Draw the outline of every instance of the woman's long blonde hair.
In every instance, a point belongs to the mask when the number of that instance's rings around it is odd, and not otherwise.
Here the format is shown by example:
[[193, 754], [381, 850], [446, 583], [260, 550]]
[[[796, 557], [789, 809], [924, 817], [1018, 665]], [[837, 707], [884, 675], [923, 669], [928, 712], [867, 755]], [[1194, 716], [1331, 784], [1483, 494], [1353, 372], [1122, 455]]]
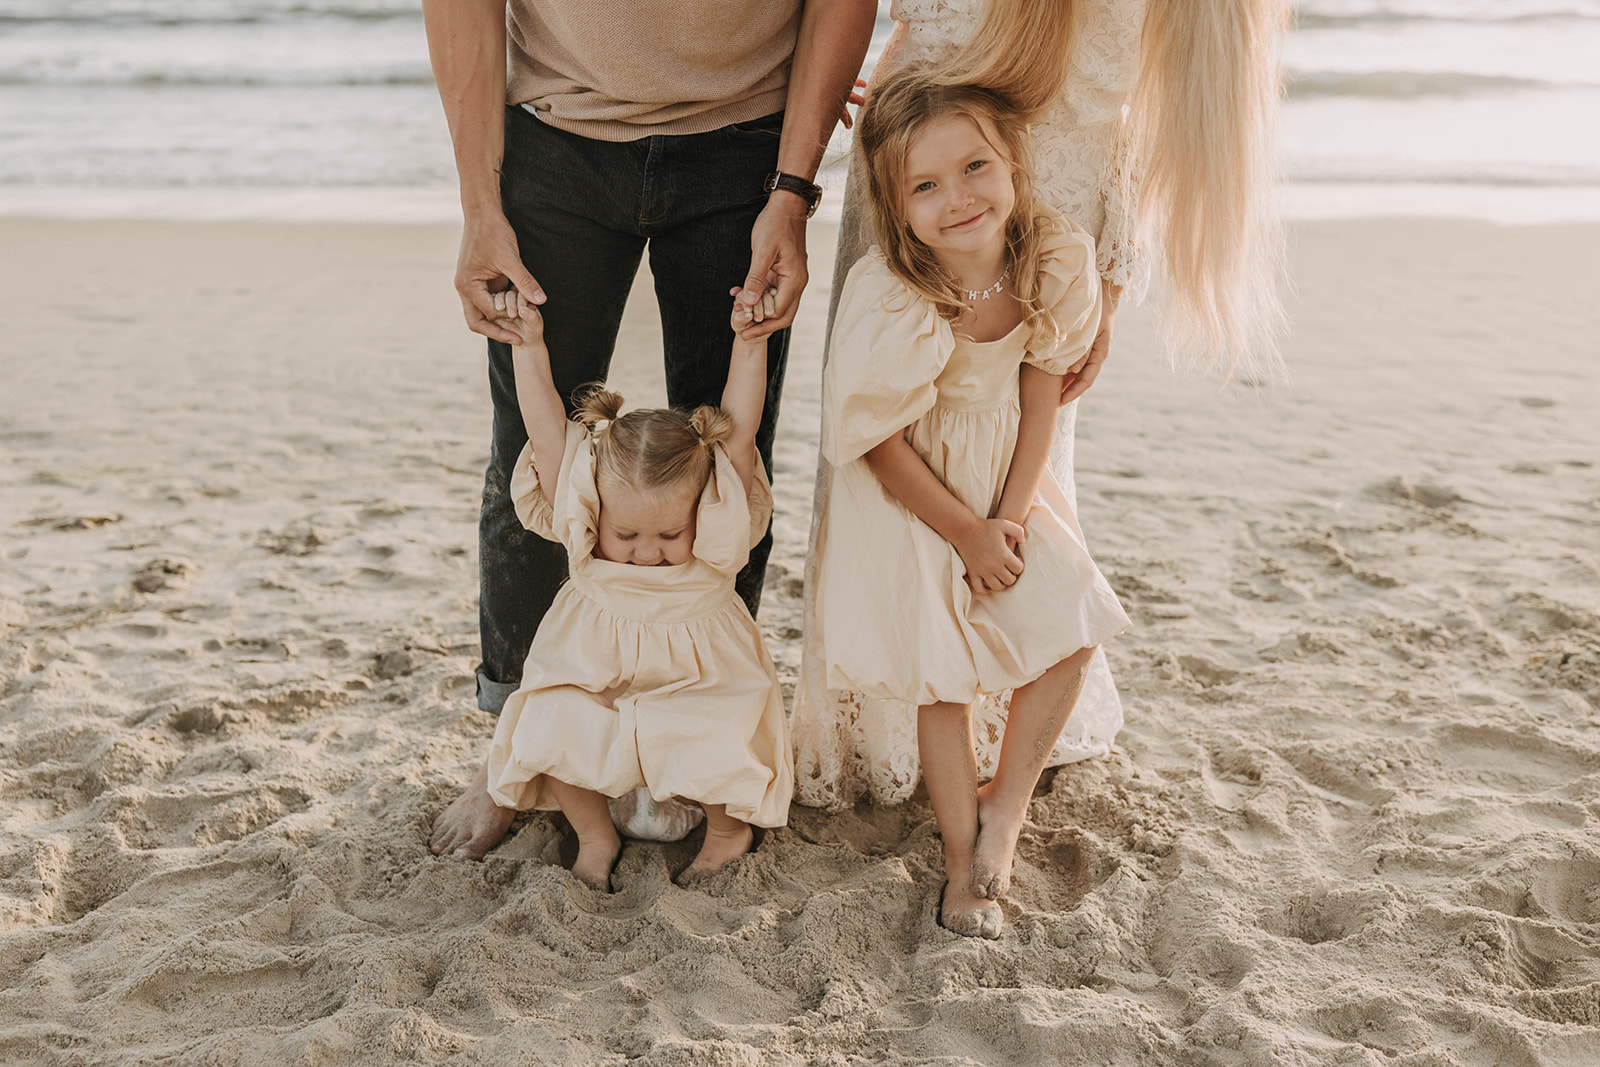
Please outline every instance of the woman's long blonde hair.
[[[1289, 0], [1147, 0], [1139, 53], [1138, 75], [1129, 103], [1126, 133], [1138, 168], [1138, 231], [1141, 242], [1158, 247], [1164, 289], [1163, 330], [1171, 357], [1207, 369], [1261, 374], [1281, 365], [1277, 344], [1287, 326], [1279, 295], [1284, 256], [1283, 232], [1270, 207], [1276, 170], [1273, 145], [1277, 107], [1282, 91], [1278, 46], [1289, 19]], [[986, 86], [1012, 99], [1026, 118], [1038, 119], [1061, 97], [1083, 0], [989, 0], [979, 27], [941, 77], [948, 83]]]
[[595, 478], [602, 501], [608, 489], [623, 487], [649, 492], [679, 492], [697, 494], [705, 488], [712, 469], [711, 447], [726, 440], [733, 430], [732, 418], [715, 406], [701, 406], [691, 413], [672, 409], [636, 409], [622, 415], [623, 397], [597, 384], [586, 388], [576, 397], [577, 417], [592, 433], [596, 469]]
[[1015, 103], [1001, 92], [974, 84], [947, 84], [931, 66], [914, 65], [901, 68], [875, 81], [860, 118], [854, 144], [868, 182], [868, 201], [875, 237], [891, 271], [916, 294], [928, 300], [942, 317], [954, 323], [968, 308], [961, 288], [927, 245], [917, 238], [906, 221], [905, 164], [915, 137], [932, 121], [956, 114], [970, 119], [1011, 168], [1015, 203], [1005, 225], [1010, 288], [1021, 304], [1026, 318], [1040, 343], [1051, 343], [1053, 325], [1041, 304], [1039, 279], [1045, 229], [1051, 224], [1033, 193], [1030, 150], [1025, 123]]

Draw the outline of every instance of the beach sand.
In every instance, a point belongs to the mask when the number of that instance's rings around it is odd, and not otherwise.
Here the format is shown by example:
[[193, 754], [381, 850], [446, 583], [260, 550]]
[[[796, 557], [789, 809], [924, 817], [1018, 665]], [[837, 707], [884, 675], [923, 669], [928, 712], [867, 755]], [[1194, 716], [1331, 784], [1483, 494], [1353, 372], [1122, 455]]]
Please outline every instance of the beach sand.
[[[1272, 388], [1208, 383], [1166, 371], [1146, 309], [1123, 312], [1112, 361], [1080, 416], [1081, 512], [1093, 549], [1137, 625], [1108, 647], [1129, 718], [1112, 756], [1047, 774], [1032, 809], [1000, 942], [965, 941], [935, 925], [940, 847], [926, 802], [829, 815], [802, 807], [752, 855], [694, 891], [671, 883], [696, 843], [626, 845], [610, 897], [583, 887], [559, 864], [573, 853], [559, 815], [526, 816], [484, 863], [433, 858], [425, 846], [430, 821], [469, 779], [493, 729], [471, 699], [476, 640], [475, 520], [489, 418], [480, 342], [459, 323], [452, 228], [0, 221], [0, 314], [0, 1061], [9, 1064], [816, 1064], [1571, 1065], [1600, 1063], [1600, 353], [1600, 229], [1412, 221], [1303, 223], [1294, 230], [1291, 380]], [[819, 357], [831, 230], [812, 231], [812, 281], [794, 346], [777, 467], [778, 538], [761, 621], [786, 680], [798, 667], [801, 574], [816, 444]], [[659, 401], [659, 346], [646, 284], [629, 310], [613, 380], [633, 402]]]

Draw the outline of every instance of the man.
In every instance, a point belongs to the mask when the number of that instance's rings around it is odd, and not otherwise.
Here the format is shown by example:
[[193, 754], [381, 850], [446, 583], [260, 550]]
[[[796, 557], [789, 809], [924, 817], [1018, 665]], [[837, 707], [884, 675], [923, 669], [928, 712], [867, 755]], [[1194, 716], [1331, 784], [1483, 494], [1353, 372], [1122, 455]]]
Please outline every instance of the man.
[[[862, 63], [876, 11], [869, 0], [422, 0], [432, 64], [452, 136], [465, 224], [455, 281], [469, 328], [489, 338], [489, 379], [496, 415], [480, 520], [480, 708], [495, 715], [518, 684], [530, 639], [566, 573], [562, 548], [521, 528], [508, 497], [510, 469], [525, 442], [509, 359], [515, 333], [494, 322], [493, 292], [513, 287], [541, 308], [556, 385], [566, 397], [579, 385], [605, 378], [629, 289], [643, 253], [649, 252], [662, 318], [669, 403], [680, 407], [718, 401], [729, 362], [728, 293], [736, 285], [753, 309], [765, 288], [775, 286], [777, 313], [750, 327], [746, 337], [768, 337], [769, 392], [757, 444], [768, 470], [791, 325], [806, 281], [804, 225], [821, 192], [812, 184], [823, 150]], [[489, 800], [485, 767], [472, 784], [434, 823], [432, 852], [479, 859], [503, 837], [514, 813]], [[755, 611], [771, 542], [770, 531], [739, 578], [739, 592]]]

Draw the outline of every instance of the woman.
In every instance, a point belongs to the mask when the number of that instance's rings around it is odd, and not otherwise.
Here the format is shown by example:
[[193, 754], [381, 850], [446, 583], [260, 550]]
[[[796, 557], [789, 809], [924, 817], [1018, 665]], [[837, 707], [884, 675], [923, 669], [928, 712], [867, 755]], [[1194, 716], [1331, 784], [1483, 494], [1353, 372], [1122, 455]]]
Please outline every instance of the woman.
[[[1092, 384], [1108, 354], [1117, 302], [1124, 296], [1142, 299], [1159, 250], [1164, 294], [1164, 331], [1171, 356], [1207, 368], [1271, 369], [1283, 320], [1275, 291], [1282, 239], [1268, 212], [1272, 126], [1279, 90], [1275, 48], [1288, 14], [1287, 0], [975, 0], [893, 0], [895, 28], [878, 63], [879, 73], [918, 61], [949, 68], [952, 76], [1009, 91], [1034, 113], [1036, 187], [1041, 197], [1095, 237], [1105, 311], [1090, 355], [1068, 383], [1050, 461], [1052, 473], [1076, 508], [1073, 451], [1076, 398]], [[796, 748], [797, 800], [837, 810], [864, 796], [894, 804], [909, 797], [920, 775], [913, 713], [900, 705], [826, 687], [812, 635], [819, 633], [808, 592], [806, 611], [807, 648], [791, 724]], [[1105, 754], [1123, 722], [1122, 706], [1102, 652], [1096, 652], [1075, 711], [1051, 754], [1052, 766]], [[861, 182], [852, 166], [834, 271], [834, 302], [851, 267], [872, 242]], [[993, 775], [1010, 693], [988, 694], [973, 710], [981, 777]], [[816, 514], [822, 514], [826, 481], [819, 478]]]

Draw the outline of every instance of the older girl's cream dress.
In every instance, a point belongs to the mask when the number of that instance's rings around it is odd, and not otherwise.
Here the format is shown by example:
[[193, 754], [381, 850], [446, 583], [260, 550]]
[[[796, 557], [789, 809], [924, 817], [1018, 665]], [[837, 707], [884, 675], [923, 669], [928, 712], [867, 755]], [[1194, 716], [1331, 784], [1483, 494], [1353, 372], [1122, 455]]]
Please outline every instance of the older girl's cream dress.
[[726, 806], [729, 815], [765, 828], [784, 825], [793, 788], [792, 760], [775, 667], [746, 606], [734, 591], [734, 580], [770, 520], [772, 497], [760, 460], [749, 496], [723, 448], [715, 446], [713, 471], [699, 503], [692, 560], [679, 566], [646, 567], [610, 562], [594, 556], [599, 505], [590, 436], [583, 426], [570, 423], [553, 505], [544, 499], [529, 447], [525, 447], [512, 477], [511, 494], [525, 527], [567, 547], [570, 573], [531, 643], [520, 689], [509, 698], [499, 720], [488, 758], [489, 794], [499, 805], [524, 809], [557, 809], [548, 778], [618, 797], [644, 786], [658, 803], [673, 797]]
[[[1124, 302], [1141, 299], [1150, 275], [1150, 257], [1137, 239], [1138, 164], [1126, 133], [1124, 106], [1135, 83], [1146, 0], [1088, 0], [1076, 30], [1061, 101], [1034, 127], [1035, 193], [1096, 239], [1099, 276], [1124, 288]], [[848, 689], [829, 688], [815, 669], [799, 687], [820, 705], [797, 711], [791, 725], [797, 749], [797, 800], [837, 810], [865, 796], [884, 803], [898, 803], [909, 797], [920, 776], [913, 719], [899, 703]], [[878, 75], [912, 62], [944, 62], [954, 55], [976, 27], [987, 0], [891, 0], [890, 13], [896, 24], [875, 70]], [[1052, 766], [1106, 754], [1123, 723], [1123, 707], [1103, 651], [1095, 654], [1075, 710], [1047, 762]], [[839, 300], [846, 274], [867, 251], [871, 236], [864, 178], [851, 166], [834, 268], [832, 300]], [[981, 776], [992, 776], [1006, 720], [1009, 692], [986, 692], [973, 713]], [[1048, 466], [1058, 487], [1075, 503], [1074, 444], [1078, 400], [1062, 408]], [[826, 511], [830, 475], [825, 461], [819, 464], [813, 517]], [[810, 634], [816, 631], [814, 600], [808, 594], [806, 606], [806, 661], [821, 669]], [[815, 587], [814, 571], [807, 561], [808, 589]], [[830, 337], [837, 317], [830, 305]], [[801, 727], [818, 729], [802, 740]]]
[[[1119, 601], [1092, 561], [1068, 499], [1047, 472], [1026, 522], [1025, 570], [1013, 587], [997, 593], [973, 594], [956, 549], [888, 493], [862, 458], [874, 446], [900, 432], [953, 494], [980, 516], [993, 516], [1009, 470], [1019, 425], [1018, 377], [1024, 361], [1059, 375], [1082, 357], [1097, 329], [1099, 286], [1091, 238], [1059, 216], [1046, 243], [1041, 296], [1061, 336], [1041, 351], [1027, 323], [997, 341], [980, 343], [956, 334], [927, 301], [912, 295], [874, 251], [852, 269], [839, 306], [824, 381], [822, 447], [831, 472], [827, 504], [813, 540], [816, 632], [809, 647], [820, 650], [825, 686], [896, 701], [914, 726], [914, 706], [939, 701], [970, 702], [981, 694], [1024, 685], [1081, 648], [1096, 645], [1129, 625]], [[803, 691], [796, 707], [797, 759], [817, 763], [809, 744], [831, 749], [829, 733], [852, 726], [831, 715], [825, 693]]]

